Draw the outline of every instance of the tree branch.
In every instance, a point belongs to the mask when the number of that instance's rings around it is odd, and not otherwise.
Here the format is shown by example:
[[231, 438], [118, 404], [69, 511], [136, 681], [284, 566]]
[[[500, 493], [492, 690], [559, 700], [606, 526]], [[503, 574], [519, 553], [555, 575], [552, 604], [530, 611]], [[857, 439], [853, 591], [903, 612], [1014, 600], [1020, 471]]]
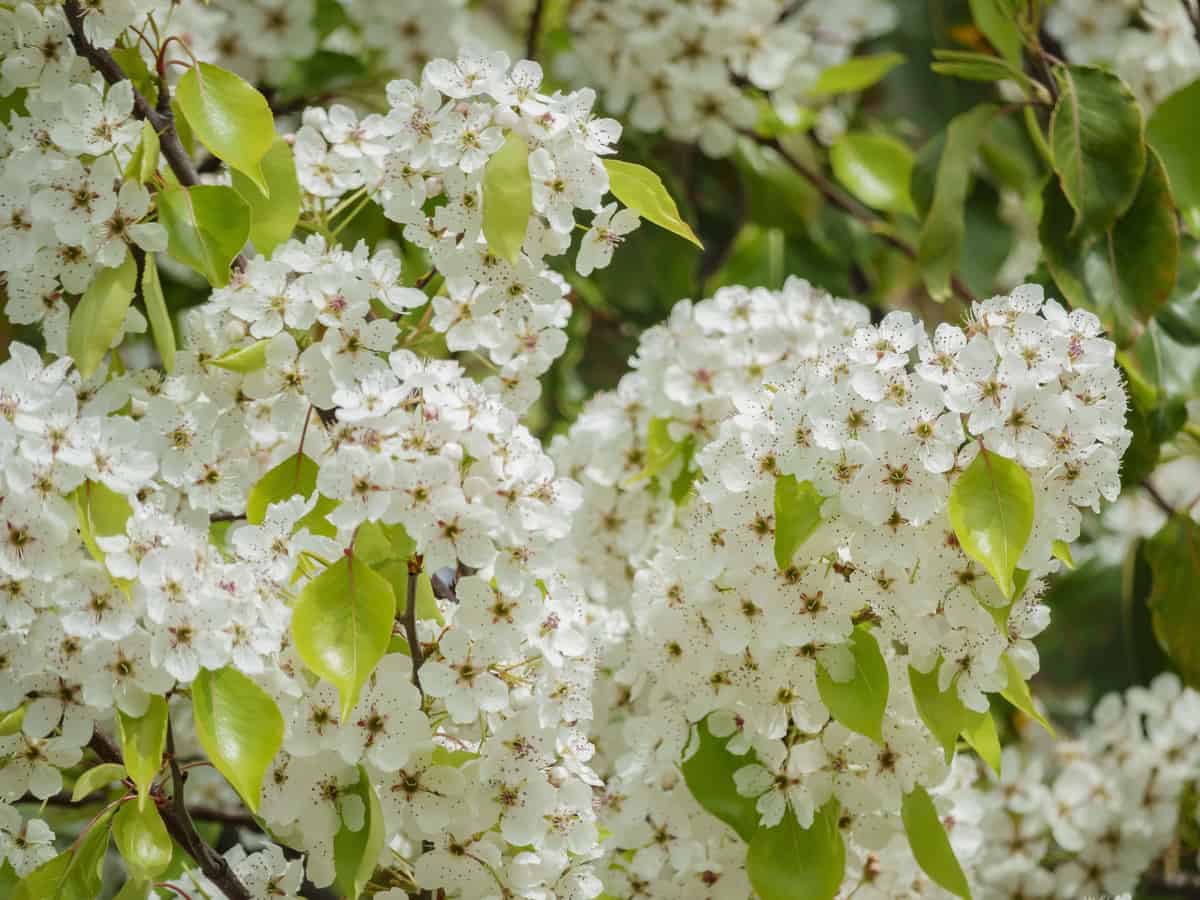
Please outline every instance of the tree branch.
[[423, 663], [423, 655], [417, 629], [416, 608], [416, 597], [418, 578], [422, 563], [420, 556], [415, 556], [408, 561], [407, 596], [407, 603], [404, 615], [404, 623], [406, 638], [409, 648], [412, 661], [412, 682], [419, 690], [423, 699], [424, 693], [419, 676], [419, 669]]
[[526, 37], [525, 58], [532, 60], [537, 60], [541, 34], [544, 9], [544, 0], [535, 0], [531, 14]]
[[[186, 807], [183, 791], [183, 775], [174, 756], [173, 734], [168, 725], [167, 746], [173, 786], [173, 794], [170, 803], [155, 800], [168, 833], [193, 859], [207, 878], [211, 881], [231, 900], [252, 900], [251, 894], [232, 870], [227, 861], [199, 836]], [[119, 748], [101, 731], [96, 728], [88, 745], [104, 763], [123, 763]]]

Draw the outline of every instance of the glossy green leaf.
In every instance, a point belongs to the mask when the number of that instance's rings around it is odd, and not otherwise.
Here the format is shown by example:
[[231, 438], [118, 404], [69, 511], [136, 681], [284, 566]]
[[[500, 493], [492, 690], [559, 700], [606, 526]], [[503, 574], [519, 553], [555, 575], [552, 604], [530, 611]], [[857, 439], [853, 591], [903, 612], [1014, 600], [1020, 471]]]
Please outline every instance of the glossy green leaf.
[[1019, 672], [1009, 656], [1005, 655], [1003, 659], [1007, 677], [1006, 687], [1001, 691], [1001, 695], [1014, 706], [1038, 722], [1052, 737], [1055, 732], [1050, 723], [1037, 708], [1026, 682]]
[[1067, 66], [1056, 69], [1060, 89], [1058, 101], [1051, 116], [1049, 144], [1064, 194], [1076, 214], [1074, 225], [1096, 232], [1106, 230], [1132, 203], [1144, 170], [1146, 156], [1140, 107], [1129, 88], [1115, 75], [1103, 69], [1086, 66]]
[[158, 271], [156, 257], [152, 254], [146, 254], [144, 262], [141, 283], [141, 290], [153, 339], [167, 374], [173, 373], [175, 360], [176, 340], [172, 320], [166, 304]]
[[685, 751], [685, 758], [680, 767], [691, 794], [705, 810], [732, 828], [746, 841], [750, 841], [758, 829], [759, 815], [756, 809], [756, 798], [738, 795], [733, 774], [739, 769], [756, 761], [752, 754], [736, 755], [726, 749], [727, 738], [719, 738], [712, 735], [706, 722], [702, 721], [694, 727], [687, 751], [695, 750], [689, 757]]
[[211, 365], [242, 374], [247, 374], [262, 368], [266, 365], [269, 339], [261, 339], [244, 347], [232, 350], [220, 356], [209, 361]]
[[308, 668], [337, 687], [340, 695], [342, 720], [346, 720], [357, 701], [361, 687], [388, 649], [396, 607], [395, 595], [389, 582], [353, 555], [346, 555], [305, 585], [294, 608], [291, 628], [296, 649]]
[[1146, 139], [1160, 157], [1167, 171], [1173, 195], [1180, 208], [1186, 211], [1200, 207], [1200, 155], [1196, 151], [1200, 144], [1200, 79], [1180, 89], [1161, 101], [1150, 116], [1146, 126]]
[[914, 857], [922, 869], [931, 879], [942, 887], [965, 900], [970, 900], [971, 892], [966, 878], [950, 844], [948, 836], [932, 800], [923, 787], [919, 786], [904, 797], [901, 813], [905, 829]]
[[283, 138], [278, 137], [261, 161], [263, 177], [269, 190], [264, 192], [250, 178], [238, 171], [232, 172], [232, 185], [250, 207], [250, 239], [259, 254], [269, 257], [276, 248], [290, 238], [299, 219], [301, 204], [301, 194], [291, 147]]
[[964, 738], [980, 757], [998, 776], [1001, 772], [1001, 764], [1002, 750], [994, 718], [990, 712], [975, 713], [972, 720], [962, 732]]
[[1095, 233], [1084, 230], [1070, 231], [1072, 211], [1056, 182], [1050, 181], [1043, 192], [1043, 213], [1039, 229], [1046, 264], [1063, 294], [1070, 303], [1090, 310], [1099, 316], [1120, 347], [1129, 345], [1141, 330], [1138, 323], [1145, 323], [1167, 302], [1175, 283], [1180, 251], [1178, 227], [1165, 171], [1153, 151], [1147, 155], [1145, 171], [1135, 198], [1124, 213], [1105, 232]]
[[972, 163], [997, 111], [995, 106], [982, 104], [954, 118], [948, 125], [936, 169], [936, 175], [928, 212], [923, 222], [918, 245], [918, 260], [927, 289], [935, 299], [941, 300], [950, 295], [953, 275], [958, 266], [966, 231], [964, 209], [970, 184]]
[[389, 525], [380, 522], [371, 521], [360, 524], [356, 533], [354, 547], [356, 557], [372, 567], [389, 560], [406, 561], [415, 553], [416, 544], [402, 524]]
[[221, 185], [199, 185], [188, 188], [173, 186], [156, 193], [160, 222], [167, 231], [169, 255], [177, 261], [190, 267], [205, 277], [213, 287], [224, 287], [228, 282], [230, 265], [245, 245], [250, 233], [250, 207], [233, 188]]
[[149, 182], [157, 170], [160, 151], [160, 141], [157, 133], [151, 123], [143, 121], [140, 138], [125, 169], [125, 177], [143, 184]]
[[121, 889], [112, 900], [149, 900], [158, 896], [152, 893], [153, 889], [151, 880], [133, 876], [127, 878]]
[[216, 671], [202, 670], [192, 684], [192, 698], [196, 733], [209, 759], [237, 791], [251, 811], [257, 813], [263, 777], [282, 744], [284, 729], [283, 719], [273, 699], [251, 679], [231, 666]]
[[834, 680], [822, 664], [817, 667], [817, 686], [822, 701], [828, 708], [833, 718], [849, 729], [882, 743], [882, 724], [889, 692], [889, 680], [887, 666], [877, 641], [865, 625], [858, 625], [852, 632], [850, 649], [855, 661], [855, 672], [850, 680], [841, 682]]
[[123, 261], [118, 267], [101, 269], [70, 315], [67, 344], [69, 351], [83, 377], [88, 378], [96, 371], [122, 327], [136, 288], [137, 268], [132, 255], [127, 252]]
[[94, 900], [102, 895], [101, 867], [108, 847], [112, 814], [111, 810], [101, 814], [71, 847], [28, 874], [15, 886], [9, 900]]
[[345, 897], [359, 897], [375, 870], [386, 835], [386, 829], [380, 804], [366, 770], [360, 765], [358, 782], [346, 791], [346, 795], [360, 798], [364, 811], [364, 821], [359, 829], [353, 830], [343, 823], [334, 838], [335, 888]]
[[943, 749], [948, 764], [954, 755], [958, 738], [963, 732], [973, 727], [982, 714], [968, 708], [962, 702], [953, 683], [944, 692], [938, 689], [938, 666], [933, 667], [928, 673], [922, 673], [909, 666], [910, 683], [916, 707], [919, 715]]
[[152, 804], [141, 810], [134, 803], [123, 803], [115, 814], [112, 825], [113, 838], [118, 850], [133, 874], [143, 878], [153, 878], [165, 870], [172, 860], [173, 844], [156, 806]]
[[890, 212], [912, 214], [914, 210], [909, 188], [914, 161], [913, 155], [906, 145], [889, 136], [864, 132], [848, 132], [836, 141], [830, 150], [830, 160], [835, 177], [858, 199], [870, 207]]
[[1185, 682], [1192, 687], [1200, 686], [1200, 604], [1197, 600], [1197, 586], [1200, 582], [1200, 527], [1186, 515], [1176, 514], [1155, 534], [1146, 546], [1146, 556], [1151, 570], [1152, 588], [1147, 602], [1151, 612], [1154, 631], [1158, 641]]
[[117, 723], [124, 764], [130, 778], [138, 788], [138, 808], [144, 808], [149, 789], [162, 766], [168, 723], [168, 709], [166, 700], [160, 696], [152, 695], [145, 713], [141, 717], [133, 718], [118, 710]]
[[836, 800], [830, 800], [826, 806], [816, 812], [812, 825], [807, 829], [801, 828], [789, 808], [780, 824], [771, 829], [759, 828], [750, 842], [746, 863], [748, 876], [758, 900], [831, 900], [837, 895], [845, 873], [845, 846], [839, 827], [840, 809]]
[[950, 495], [948, 510], [950, 521], [960, 545], [966, 554], [984, 566], [1007, 599], [1011, 600], [1015, 592], [1014, 576], [1017, 564], [1032, 531], [1034, 508], [1033, 488], [1028, 473], [1017, 463], [981, 446], [977, 456], [955, 482]]
[[603, 162], [609, 177], [611, 192], [620, 202], [643, 218], [689, 241], [702, 249], [703, 245], [688, 223], [680, 217], [676, 204], [658, 175], [644, 166], [606, 157]]
[[81, 538], [95, 561], [103, 563], [104, 554], [95, 538], [123, 534], [128, 520], [132, 514], [132, 508], [125, 496], [113, 491], [101, 482], [94, 482], [89, 480], [81, 484], [74, 493], [77, 518]]
[[1060, 540], [1054, 540], [1052, 544], [1052, 555], [1063, 563], [1069, 569], [1074, 569], [1075, 565], [1070, 546], [1067, 542]]
[[72, 803], [76, 803], [96, 791], [126, 777], [126, 770], [123, 764], [115, 763], [103, 763], [89, 769], [80, 775], [72, 789], [71, 799]]
[[14, 709], [0, 714], [0, 737], [8, 737], [16, 734], [21, 731], [28, 706], [22, 705]]
[[1016, 21], [1020, 7], [1024, 5], [1024, 0], [970, 0], [969, 5], [975, 24], [1005, 60], [1015, 65], [1019, 65], [1021, 61], [1023, 40]]
[[791, 566], [794, 555], [803, 543], [817, 530], [821, 522], [821, 508], [825, 499], [809, 481], [798, 481], [794, 475], [776, 476], [774, 495], [774, 517], [775, 525], [774, 554], [778, 568], [782, 571]]
[[482, 181], [483, 201], [483, 233], [491, 249], [512, 264], [517, 260], [524, 242], [530, 214], [532, 210], [532, 190], [528, 162], [529, 152], [525, 139], [514, 130], [508, 134], [502, 147], [490, 157], [485, 167]]
[[270, 189], [259, 165], [275, 140], [274, 120], [269, 105], [261, 93], [238, 75], [210, 64], [201, 62], [187, 70], [176, 86], [175, 100], [186, 118], [195, 137], [214, 155], [245, 175], [265, 192]]
[[901, 53], [890, 52], [876, 55], [855, 56], [847, 61], [828, 68], [821, 72], [809, 93], [815, 95], [827, 95], [858, 92], [879, 82], [894, 68], [904, 62], [905, 57]]
[[[251, 489], [247, 502], [247, 521], [257, 525], [264, 521], [268, 506], [273, 503], [285, 501], [296, 495], [303, 496], [306, 500], [316, 490], [317, 464], [305, 454], [297, 453], [287, 458], [267, 472]], [[338, 505], [335, 501], [320, 495], [313, 509], [297, 523], [297, 528], [306, 527], [315, 534], [331, 537], [336, 534], [336, 530], [325, 517]]]

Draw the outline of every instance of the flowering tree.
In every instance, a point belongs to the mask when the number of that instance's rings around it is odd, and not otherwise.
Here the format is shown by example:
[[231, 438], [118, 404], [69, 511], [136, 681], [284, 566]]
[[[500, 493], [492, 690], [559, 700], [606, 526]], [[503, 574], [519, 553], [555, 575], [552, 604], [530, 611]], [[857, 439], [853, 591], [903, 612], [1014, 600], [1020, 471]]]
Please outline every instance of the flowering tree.
[[[0, 881], [14, 899], [380, 897], [390, 900], [713, 898], [1195, 896], [1200, 772], [1197, 472], [1200, 366], [1194, 249], [1200, 181], [1191, 141], [1200, 109], [1200, 11], [1193, 3], [949, 2], [934, 23], [889, 0], [818, 3], [625, 0], [480, 4], [368, 0], [25, 0], [0, 4]], [[1082, 634], [1100, 659], [1126, 653], [1127, 676], [1101, 672], [1071, 644]]]

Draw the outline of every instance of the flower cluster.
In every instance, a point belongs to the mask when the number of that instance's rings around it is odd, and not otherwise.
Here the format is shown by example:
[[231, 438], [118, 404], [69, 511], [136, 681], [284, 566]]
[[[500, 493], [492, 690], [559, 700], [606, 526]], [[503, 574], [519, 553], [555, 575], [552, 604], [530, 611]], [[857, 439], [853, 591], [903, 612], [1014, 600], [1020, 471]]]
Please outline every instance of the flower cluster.
[[[100, 269], [120, 265], [130, 244], [150, 252], [166, 249], [166, 231], [148, 220], [152, 202], [148, 190], [136, 181], [122, 180], [122, 174], [141, 138], [141, 125], [133, 116], [134, 95], [130, 81], [107, 87], [75, 53], [62, 7], [50, 4], [44, 10], [24, 2], [12, 10], [0, 9], [0, 96], [27, 89], [23, 103], [0, 128], [0, 273], [7, 281], [6, 317], [18, 325], [39, 325], [52, 352], [65, 353], [69, 309], [66, 295], [84, 293]], [[87, 29], [99, 40], [108, 39], [129, 25], [124, 8], [135, 4], [118, 4], [123, 10], [86, 16]], [[144, 330], [145, 322], [135, 309], [127, 315], [127, 330]]]
[[[896, 11], [888, 0], [852, 0], [834, 5], [793, 3], [783, 0], [749, 3], [706, 2], [686, 4], [635, 0], [586, 0], [573, 8], [569, 24], [575, 36], [573, 67], [585, 83], [605, 85], [605, 104], [616, 113], [627, 111], [629, 125], [643, 132], [662, 132], [671, 139], [698, 144], [708, 156], [725, 157], [733, 151], [738, 131], [754, 128], [761, 112], [754, 97], [765, 97], [774, 113], [787, 125], [799, 124], [814, 104], [828, 102], [810, 94], [822, 70], [845, 61], [859, 43], [890, 31], [896, 25]], [[843, 113], [833, 104], [822, 113], [821, 132], [829, 137], [844, 128]]]
[[1068, 60], [1074, 63], [1099, 63], [1111, 65], [1143, 101], [1152, 106], [1200, 75], [1200, 48], [1195, 39], [1187, 5], [1169, 0], [1065, 0], [1047, 9], [1046, 29], [1062, 46]]

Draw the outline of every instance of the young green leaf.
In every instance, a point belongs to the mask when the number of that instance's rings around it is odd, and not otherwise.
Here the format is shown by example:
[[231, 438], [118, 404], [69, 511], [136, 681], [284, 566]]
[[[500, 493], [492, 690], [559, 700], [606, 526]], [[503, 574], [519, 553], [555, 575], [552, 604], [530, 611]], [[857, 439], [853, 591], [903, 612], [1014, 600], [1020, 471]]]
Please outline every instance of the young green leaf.
[[27, 709], [27, 705], [22, 705], [14, 709], [0, 714], [0, 737], [8, 737], [21, 732]]
[[71, 797], [72, 803], [77, 803], [84, 798], [99, 789], [126, 777], [126, 768], [120, 763], [104, 763], [89, 769], [79, 776], [73, 788]]
[[167, 373], [171, 374], [174, 369], [176, 342], [172, 321], [165, 300], [158, 271], [156, 259], [153, 254], [146, 254], [141, 281], [142, 296], [154, 342]]
[[95, 538], [124, 534], [128, 520], [132, 514], [132, 509], [126, 497], [112, 490], [102, 483], [88, 480], [79, 486], [74, 494], [77, 517], [81, 537], [89, 552], [97, 562], [104, 563], [104, 555]]
[[845, 874], [845, 846], [838, 823], [841, 812], [836, 799], [832, 799], [816, 813], [812, 825], [806, 829], [802, 828], [789, 808], [780, 824], [771, 829], [759, 828], [750, 842], [746, 861], [747, 873], [756, 896], [762, 900], [831, 900], [837, 895]]
[[1029, 689], [1028, 685], [1009, 656], [1005, 655], [1003, 659], [1007, 677], [1006, 687], [1001, 691], [1001, 695], [1014, 706], [1038, 722], [1052, 737], [1055, 733], [1054, 729], [1046, 718], [1037, 708]]
[[1152, 537], [1146, 547], [1146, 556], [1152, 576], [1151, 594], [1147, 602], [1151, 612], [1153, 627], [1157, 639], [1186, 683], [1192, 686], [1200, 685], [1200, 607], [1196, 600], [1196, 586], [1200, 581], [1200, 527], [1185, 514], [1177, 513]]
[[1186, 212], [1200, 207], [1200, 155], [1195, 151], [1200, 144], [1200, 79], [1180, 89], [1163, 100], [1156, 106], [1146, 125], [1146, 139], [1160, 157], [1168, 174], [1172, 193], [1180, 208]]
[[1042, 85], [1034, 81], [1017, 66], [999, 57], [988, 54], [941, 49], [933, 49], [935, 62], [930, 67], [937, 74], [974, 81], [995, 82], [1010, 80], [1018, 84], [1026, 95], [1048, 103], [1050, 95]]
[[1055, 70], [1060, 89], [1058, 101], [1051, 116], [1049, 141], [1055, 169], [1059, 176], [1063, 192], [1076, 214], [1073, 226], [1096, 232], [1106, 230], [1132, 203], [1144, 170], [1146, 157], [1141, 109], [1128, 86], [1117, 76], [1103, 69], [1087, 66], [1063, 66]]
[[893, 69], [904, 62], [905, 58], [901, 53], [889, 52], [876, 55], [856, 56], [844, 62], [827, 68], [821, 72], [809, 93], [818, 96], [858, 92], [879, 82]]
[[775, 560], [780, 571], [786, 570], [791, 564], [796, 551], [820, 526], [822, 505], [825, 499], [809, 481], [797, 481], [794, 475], [776, 476], [774, 496], [774, 513], [775, 527], [774, 550]]
[[532, 208], [532, 192], [528, 161], [529, 157], [528, 147], [524, 138], [514, 131], [509, 133], [502, 147], [490, 157], [485, 167], [482, 184], [483, 198], [483, 233], [491, 249], [511, 263], [515, 263], [523, 245]]
[[156, 194], [160, 222], [166, 230], [168, 238], [168, 255], [203, 275], [213, 287], [224, 287], [228, 282], [230, 265], [245, 245], [250, 232], [250, 208], [233, 188], [221, 185], [199, 185], [188, 188], [177, 186], [169, 187]]
[[1020, 0], [970, 0], [969, 5], [975, 24], [1004, 59], [1014, 65], [1021, 65], [1023, 40], [1016, 22]]
[[160, 696], [151, 695], [146, 712], [141, 717], [133, 718], [118, 710], [117, 725], [125, 767], [131, 779], [137, 787], [139, 808], [144, 808], [150, 786], [161, 769], [168, 725], [168, 709], [166, 700]]
[[828, 707], [833, 718], [848, 728], [882, 743], [882, 724], [889, 691], [889, 682], [887, 666], [876, 639], [865, 626], [859, 625], [853, 630], [850, 649], [855, 661], [855, 673], [849, 681], [839, 682], [834, 680], [821, 664], [817, 669], [817, 685], [822, 702]]
[[244, 174], [265, 193], [269, 188], [259, 164], [275, 140], [274, 120], [269, 106], [262, 94], [238, 75], [202, 61], [187, 70], [176, 86], [175, 100], [186, 118], [195, 137], [217, 157]]
[[344, 556], [305, 586], [293, 611], [292, 632], [296, 648], [303, 661], [312, 671], [338, 688], [343, 721], [347, 718], [357, 701], [361, 687], [387, 650], [390, 641], [396, 604], [392, 588], [388, 581], [350, 553]]
[[[307, 499], [316, 490], [317, 464], [302, 452], [287, 458], [267, 472], [251, 489], [247, 503], [247, 521], [252, 524], [261, 524], [264, 520], [267, 509], [270, 504], [287, 500], [296, 495], [300, 495]], [[336, 501], [320, 496], [313, 509], [297, 523], [297, 528], [307, 527], [312, 533], [332, 537], [337, 531], [325, 518], [337, 505]]]
[[363, 804], [364, 820], [358, 829], [352, 831], [344, 822], [334, 838], [335, 887], [341, 895], [348, 897], [359, 897], [373, 874], [387, 833], [380, 804], [366, 770], [360, 765], [358, 782], [347, 791], [348, 796], [358, 797]]
[[114, 816], [112, 825], [113, 837], [119, 852], [133, 874], [150, 880], [165, 870], [171, 862], [173, 847], [172, 841], [156, 807], [152, 804], [141, 810], [133, 803], [123, 803]]
[[88, 378], [96, 371], [122, 327], [136, 288], [137, 268], [132, 255], [126, 252], [123, 262], [115, 268], [104, 268], [99, 271], [71, 314], [68, 331], [68, 349], [82, 376]]
[[953, 759], [959, 735], [973, 726], [981, 714], [967, 708], [962, 702], [953, 683], [946, 691], [940, 691], [938, 685], [938, 666], [934, 666], [929, 673], [922, 673], [910, 666], [909, 670], [910, 682], [918, 714], [942, 747], [948, 764]]
[[262, 339], [243, 347], [232, 350], [214, 359], [210, 360], [210, 364], [224, 369], [242, 374], [247, 374], [262, 368], [266, 365], [269, 339]]
[[994, 718], [990, 712], [974, 713], [974, 718], [962, 732], [964, 738], [986, 764], [999, 776], [1001, 772], [1001, 761], [1002, 751]]
[[903, 823], [914, 857], [924, 872], [937, 884], [965, 900], [970, 900], [971, 894], [967, 880], [954, 853], [943, 825], [932, 800], [924, 788], [918, 785], [913, 791], [904, 797], [901, 810]]
[[125, 169], [125, 177], [143, 184], [149, 182], [157, 170], [160, 150], [160, 142], [158, 134], [154, 128], [147, 120], [142, 123], [141, 136]]
[[1014, 575], [1018, 561], [1032, 532], [1034, 509], [1033, 489], [1028, 473], [1016, 462], [996, 454], [980, 446], [979, 453], [954, 484], [949, 499], [949, 518], [960, 545], [966, 554], [983, 565], [996, 582], [1006, 599], [1012, 600], [1015, 592]]
[[[754, 798], [739, 796], [734, 780], [734, 772], [754, 762], [754, 755], [735, 755], [726, 749], [727, 739], [716, 738], [709, 730], [707, 722], [702, 721], [693, 730], [681, 769], [690, 792], [703, 808], [736, 831], [748, 843], [758, 830], [759, 816]], [[694, 753], [687, 755], [694, 748]]]
[[237, 171], [232, 172], [232, 185], [250, 207], [250, 239], [259, 254], [269, 257], [276, 247], [290, 238], [299, 219], [301, 204], [301, 194], [291, 147], [283, 138], [277, 137], [261, 162], [263, 177], [269, 190], [263, 191], [248, 177]]
[[863, 132], [848, 132], [838, 139], [830, 149], [830, 161], [835, 177], [858, 199], [868, 206], [888, 212], [913, 214], [914, 210], [909, 188], [914, 161], [912, 152], [902, 143], [886, 135]]
[[1070, 546], [1067, 542], [1060, 540], [1054, 540], [1052, 544], [1052, 555], [1061, 562], [1069, 569], [1074, 569], [1075, 565]]
[[609, 176], [611, 192], [619, 201], [645, 219], [689, 241], [702, 249], [703, 245], [690, 226], [680, 217], [677, 206], [657, 174], [643, 166], [616, 159], [607, 158], [602, 161]]
[[651, 419], [648, 425], [645, 449], [642, 469], [634, 475], [622, 482], [622, 487], [627, 487], [645, 479], [658, 477], [665, 472], [680, 455], [683, 449], [684, 442], [677, 442], [671, 438], [669, 431], [670, 419], [656, 417]]
[[928, 213], [922, 226], [918, 246], [918, 260], [927, 289], [936, 300], [943, 300], [950, 294], [952, 277], [958, 266], [966, 231], [964, 209], [971, 177], [972, 163], [998, 109], [991, 104], [982, 104], [957, 116], [949, 123], [936, 169], [936, 176]]
[[99, 816], [70, 848], [26, 875], [14, 888], [10, 900], [94, 900], [102, 895], [101, 869], [108, 846], [113, 813], [110, 809]]
[[192, 699], [196, 733], [211, 762], [238, 792], [252, 812], [257, 812], [263, 777], [282, 744], [284, 729], [283, 719], [273, 699], [252, 680], [231, 666], [217, 671], [202, 670], [192, 684]]

